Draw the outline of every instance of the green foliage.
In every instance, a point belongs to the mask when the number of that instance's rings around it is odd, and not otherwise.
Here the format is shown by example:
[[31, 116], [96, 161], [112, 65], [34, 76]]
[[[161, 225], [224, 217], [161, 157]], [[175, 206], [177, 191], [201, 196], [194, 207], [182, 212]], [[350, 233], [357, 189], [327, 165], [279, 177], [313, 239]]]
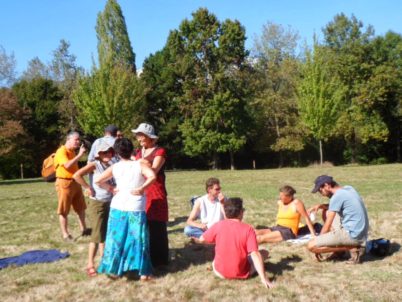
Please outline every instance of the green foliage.
[[56, 85], [52, 80], [37, 77], [30, 81], [23, 80], [13, 85], [12, 89], [16, 96], [19, 104], [23, 109], [29, 111], [29, 115], [23, 119], [22, 123], [24, 130], [27, 135], [27, 140], [20, 142], [19, 151], [25, 153], [24, 158], [24, 165], [27, 169], [27, 175], [35, 176], [38, 175], [43, 159], [56, 149], [59, 143], [61, 136], [58, 125], [59, 120], [58, 107], [63, 95]]
[[116, 0], [108, 0], [103, 12], [98, 13], [96, 29], [98, 41], [98, 55], [100, 67], [117, 65], [116, 64], [124, 66], [131, 69], [134, 73], [136, 72], [135, 57], [129, 38], [125, 21], [120, 5], [118, 4]]
[[115, 124], [122, 130], [127, 132], [142, 119], [138, 118], [141, 115], [140, 104], [142, 89], [139, 81], [131, 69], [119, 64], [111, 68], [104, 67], [99, 69], [93, 68], [92, 74], [85, 76], [81, 76], [78, 81], [78, 85], [72, 96], [79, 113], [77, 119], [79, 124], [86, 134], [97, 136], [103, 135], [105, 125], [110, 124]]
[[298, 89], [298, 106], [301, 120], [306, 126], [315, 139], [319, 141], [321, 140], [325, 141], [335, 134], [336, 123], [338, 119], [341, 107], [341, 102], [344, 92], [342, 85], [337, 77], [333, 75], [332, 71], [329, 67], [331, 62], [331, 52], [324, 49], [315, 44], [312, 52], [308, 50], [306, 51], [305, 62], [302, 66], [302, 78], [300, 81]]
[[255, 38], [253, 50], [253, 57], [255, 58], [257, 74], [254, 81], [256, 81], [256, 96], [253, 101], [254, 111], [254, 115], [257, 121], [257, 134], [255, 147], [257, 151], [273, 150], [280, 153], [280, 161], [279, 166], [283, 164], [282, 152], [287, 151], [293, 152], [302, 150], [304, 146], [303, 138], [305, 129], [299, 125], [299, 119], [297, 110], [296, 95], [296, 87], [299, 77], [299, 64], [294, 51], [297, 45], [298, 39], [298, 33], [294, 31], [290, 28], [286, 29], [282, 26], [269, 22], [263, 27], [261, 36]]
[[190, 156], [205, 155], [214, 155], [214, 166], [216, 167], [216, 153], [236, 153], [245, 143], [251, 120], [248, 107], [246, 88], [244, 79], [246, 51], [244, 47], [245, 39], [245, 30], [238, 21], [227, 20], [220, 24], [216, 17], [205, 9], [200, 9], [193, 13], [193, 20], [184, 20], [179, 27], [179, 30], [171, 32], [166, 48], [174, 63], [174, 70], [181, 82], [182, 93], [178, 95], [178, 106], [182, 116], [182, 122], [179, 127], [183, 136], [184, 152]]
[[78, 115], [75, 105], [72, 99], [72, 93], [76, 86], [79, 74], [83, 74], [82, 68], [78, 67], [76, 63], [76, 56], [69, 52], [70, 43], [62, 39], [57, 49], [53, 53], [53, 59], [50, 66], [52, 77], [55, 80], [63, 94], [63, 98], [58, 109], [61, 118], [60, 125], [63, 132], [67, 132], [70, 130], [75, 130], [79, 127], [75, 117]]

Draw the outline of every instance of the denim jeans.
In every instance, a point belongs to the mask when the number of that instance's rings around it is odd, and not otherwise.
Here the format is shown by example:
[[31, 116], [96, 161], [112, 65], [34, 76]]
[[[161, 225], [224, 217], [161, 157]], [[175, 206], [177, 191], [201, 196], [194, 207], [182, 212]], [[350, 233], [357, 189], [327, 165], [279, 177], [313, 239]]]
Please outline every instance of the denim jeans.
[[201, 229], [196, 227], [190, 226], [189, 225], [185, 227], [184, 230], [185, 235], [187, 235], [189, 237], [194, 237], [198, 238], [205, 232]]

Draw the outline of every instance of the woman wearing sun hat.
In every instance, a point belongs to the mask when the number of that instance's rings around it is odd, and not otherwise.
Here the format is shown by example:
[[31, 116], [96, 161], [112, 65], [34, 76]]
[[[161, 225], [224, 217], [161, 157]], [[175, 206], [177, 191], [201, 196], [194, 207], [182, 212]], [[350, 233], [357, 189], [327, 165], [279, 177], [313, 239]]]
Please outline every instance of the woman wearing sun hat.
[[154, 267], [168, 264], [169, 254], [167, 229], [168, 213], [167, 193], [165, 185], [165, 177], [164, 168], [166, 160], [166, 150], [157, 145], [158, 136], [155, 133], [154, 127], [147, 123], [141, 123], [137, 128], [132, 130], [142, 149], [136, 150], [135, 159], [149, 164], [157, 176], [156, 181], [146, 189], [146, 212], [148, 221], [150, 240], [150, 248], [151, 260]]

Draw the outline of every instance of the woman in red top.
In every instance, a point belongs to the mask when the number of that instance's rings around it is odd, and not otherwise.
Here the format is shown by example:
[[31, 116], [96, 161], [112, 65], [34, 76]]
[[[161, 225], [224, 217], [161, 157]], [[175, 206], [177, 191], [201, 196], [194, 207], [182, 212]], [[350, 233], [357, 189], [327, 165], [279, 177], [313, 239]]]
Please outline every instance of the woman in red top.
[[138, 128], [132, 130], [136, 137], [142, 148], [136, 151], [135, 159], [143, 161], [151, 166], [157, 176], [156, 181], [145, 190], [146, 198], [146, 212], [148, 221], [150, 241], [150, 249], [151, 261], [154, 267], [168, 264], [169, 255], [167, 227], [168, 213], [167, 192], [165, 186], [165, 179], [164, 166], [166, 159], [166, 152], [164, 148], [159, 147], [156, 143], [158, 138], [155, 134], [153, 126], [146, 123], [141, 123]]

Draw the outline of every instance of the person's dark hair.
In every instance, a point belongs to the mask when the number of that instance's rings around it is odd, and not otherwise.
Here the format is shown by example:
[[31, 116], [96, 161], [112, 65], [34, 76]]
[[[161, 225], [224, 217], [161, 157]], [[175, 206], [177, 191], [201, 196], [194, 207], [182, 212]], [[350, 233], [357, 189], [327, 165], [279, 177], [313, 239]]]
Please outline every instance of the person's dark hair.
[[332, 188], [339, 186], [337, 185], [339, 184], [335, 181], [330, 181], [332, 182], [328, 182], [328, 185]]
[[282, 187], [279, 190], [279, 192], [281, 192], [287, 195], [287, 196], [291, 196], [293, 197], [296, 192], [296, 191], [292, 186], [286, 185]]
[[215, 185], [219, 185], [220, 183], [219, 179], [211, 177], [212, 178], [208, 178], [206, 182], [206, 190], [208, 193], [208, 189], [212, 188]]
[[115, 153], [119, 155], [121, 158], [126, 159], [130, 159], [131, 156], [134, 149], [132, 142], [127, 138], [119, 138], [115, 140], [114, 147]]
[[243, 210], [243, 201], [242, 199], [237, 197], [232, 197], [234, 198], [229, 198], [224, 201], [224, 210], [226, 218], [239, 218]]

